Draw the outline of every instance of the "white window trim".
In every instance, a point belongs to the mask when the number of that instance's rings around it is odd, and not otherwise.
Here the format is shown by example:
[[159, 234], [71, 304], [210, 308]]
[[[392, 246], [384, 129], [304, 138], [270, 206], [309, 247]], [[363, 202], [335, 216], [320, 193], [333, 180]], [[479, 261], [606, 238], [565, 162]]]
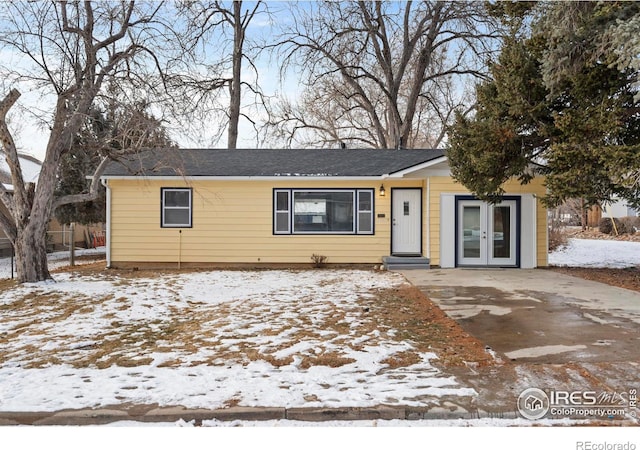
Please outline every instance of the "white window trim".
[[[192, 188], [161, 188], [161, 228], [192, 228], [192, 217], [193, 213], [192, 208], [193, 203], [192, 200]], [[175, 192], [177, 191], [187, 191], [189, 195], [189, 204], [187, 207], [181, 206], [165, 206], [165, 196], [166, 192]], [[165, 210], [188, 210], [188, 223], [176, 224], [167, 224], [165, 221]]]
[[[273, 230], [274, 234], [282, 234], [286, 235], [291, 234], [292, 230], [291, 217], [291, 199], [292, 195], [290, 189], [275, 189], [273, 197]], [[287, 210], [277, 210], [277, 198], [279, 193], [287, 193]], [[277, 229], [278, 220], [277, 222], [278, 214], [287, 214], [287, 228], [285, 231]]]
[[[373, 216], [374, 204], [374, 190], [357, 189], [356, 192], [356, 208], [353, 208], [356, 210], [357, 222], [357, 229], [356, 234], [360, 234], [369, 235], [373, 234], [374, 230], [374, 220]], [[366, 192], [370, 195], [371, 207], [369, 210], [362, 210], [359, 208], [360, 204], [360, 198], [361, 194]], [[362, 230], [361, 227], [360, 214], [368, 213], [370, 217], [370, 222], [371, 226], [369, 230]]]

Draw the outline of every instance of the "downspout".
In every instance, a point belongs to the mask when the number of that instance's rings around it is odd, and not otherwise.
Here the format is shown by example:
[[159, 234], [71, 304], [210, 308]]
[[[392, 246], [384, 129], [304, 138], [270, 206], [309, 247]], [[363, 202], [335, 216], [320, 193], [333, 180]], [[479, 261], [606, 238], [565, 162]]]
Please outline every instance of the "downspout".
[[110, 188], [106, 179], [101, 179], [101, 183], [106, 189], [106, 239], [105, 243], [106, 249], [106, 260], [107, 262], [106, 267], [111, 269], [111, 192]]
[[178, 255], [178, 270], [181, 270], [182, 249], [182, 230], [179, 230]]
[[425, 229], [426, 235], [426, 256], [429, 260], [429, 264], [431, 261], [431, 256], [430, 251], [431, 247], [430, 242], [430, 204], [431, 206], [430, 197], [430, 177], [427, 177], [426, 182], [427, 183], [426, 190], [426, 231]]

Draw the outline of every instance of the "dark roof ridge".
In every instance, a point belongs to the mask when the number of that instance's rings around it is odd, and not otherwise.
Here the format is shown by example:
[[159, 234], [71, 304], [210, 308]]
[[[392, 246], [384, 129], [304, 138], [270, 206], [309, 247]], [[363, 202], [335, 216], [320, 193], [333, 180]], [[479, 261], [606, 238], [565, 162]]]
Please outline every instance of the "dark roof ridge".
[[132, 155], [127, 162], [110, 164], [105, 171], [104, 176], [121, 176], [132, 175], [161, 176], [274, 177], [301, 176], [332, 177], [377, 177], [400, 172], [444, 156], [444, 151], [436, 149], [385, 149], [340, 149], [156, 149]]

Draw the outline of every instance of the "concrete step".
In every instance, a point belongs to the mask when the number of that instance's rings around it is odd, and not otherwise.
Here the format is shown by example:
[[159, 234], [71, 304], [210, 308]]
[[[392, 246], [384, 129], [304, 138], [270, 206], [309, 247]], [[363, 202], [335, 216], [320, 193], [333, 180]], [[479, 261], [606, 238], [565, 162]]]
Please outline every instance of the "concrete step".
[[392, 256], [382, 257], [383, 261], [383, 265], [386, 270], [399, 270], [422, 269], [430, 269], [430, 262], [429, 258], [423, 257], [408, 257]]

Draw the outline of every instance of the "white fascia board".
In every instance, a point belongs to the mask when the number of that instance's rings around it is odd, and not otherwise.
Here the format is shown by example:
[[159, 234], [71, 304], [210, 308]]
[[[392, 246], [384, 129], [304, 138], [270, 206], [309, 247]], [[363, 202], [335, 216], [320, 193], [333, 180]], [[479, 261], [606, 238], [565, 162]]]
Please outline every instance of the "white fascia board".
[[409, 168], [396, 172], [389, 174], [389, 178], [401, 178], [407, 175], [420, 170], [428, 168], [441, 163], [447, 162], [447, 156], [443, 156], [438, 158], [437, 158], [418, 165], [413, 166]]
[[389, 177], [388, 175], [374, 176], [282, 176], [143, 176], [133, 176], [129, 175], [125, 176], [117, 176], [107, 175], [100, 178], [106, 180], [114, 179], [119, 180], [133, 180], [137, 179], [150, 180], [183, 181], [196, 181], [200, 180], [205, 181], [277, 181], [294, 180], [299, 181], [303, 180], [318, 181], [354, 181], [352, 180], [361, 181], [373, 180], [376, 181], [383, 180]]

